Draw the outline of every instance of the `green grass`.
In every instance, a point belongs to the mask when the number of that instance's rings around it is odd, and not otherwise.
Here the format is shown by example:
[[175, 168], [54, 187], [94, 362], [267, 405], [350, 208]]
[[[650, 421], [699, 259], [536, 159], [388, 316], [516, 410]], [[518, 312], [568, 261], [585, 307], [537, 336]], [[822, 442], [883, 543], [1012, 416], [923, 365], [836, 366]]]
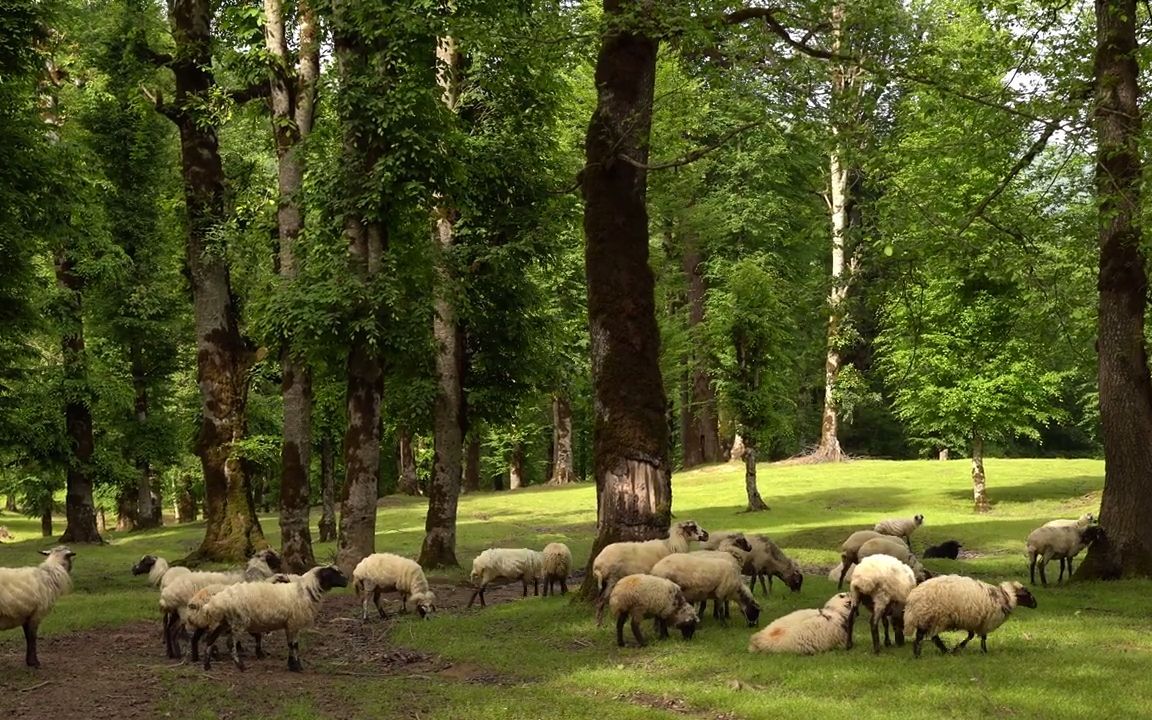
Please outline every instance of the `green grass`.
[[[675, 639], [645, 648], [615, 648], [612, 623], [596, 629], [589, 607], [563, 598], [541, 598], [438, 616], [428, 623], [403, 618], [392, 627], [391, 644], [432, 654], [474, 670], [475, 677], [409, 674], [383, 678], [350, 676], [345, 665], [304, 653], [309, 669], [302, 687], [324, 688], [271, 697], [257, 688], [240, 693], [238, 676], [225, 664], [205, 678], [189, 667], [163, 677], [171, 694], [162, 710], [174, 717], [213, 717], [227, 711], [253, 717], [538, 718], [662, 717], [779, 718], [793, 712], [825, 718], [983, 717], [1084, 718], [1104, 708], [1119, 716], [1143, 716], [1146, 696], [1152, 695], [1152, 640], [1146, 609], [1152, 581], [1124, 581], [1036, 589], [1038, 610], [1021, 609], [989, 638], [990, 652], [941, 657], [931, 647], [915, 662], [908, 647], [871, 656], [865, 630], [857, 628], [858, 649], [808, 658], [749, 655], [745, 650], [750, 631], [734, 621], [727, 629], [707, 620], [692, 643]], [[932, 570], [961, 572], [990, 580], [1027, 577], [1022, 550], [1024, 536], [1042, 521], [1098, 510], [1103, 468], [1098, 460], [990, 460], [987, 464], [992, 512], [972, 515], [967, 463], [861, 461], [839, 466], [760, 466], [760, 488], [772, 511], [744, 514], [742, 468], [718, 465], [674, 477], [674, 510], [678, 519], [694, 519], [707, 529], [766, 531], [805, 566], [832, 566], [842, 537], [885, 516], [925, 513], [925, 526], [913, 537], [917, 547], [955, 537], [980, 557], [962, 561], [926, 561]], [[108, 547], [78, 548], [74, 594], [63, 599], [43, 627], [44, 635], [155, 618], [155, 594], [126, 570], [145, 551], [179, 558], [195, 547], [203, 527], [190, 526], [115, 537]], [[588, 485], [468, 496], [461, 500], [458, 555], [463, 565], [489, 545], [540, 546], [555, 539], [567, 542], [582, 565], [594, 533], [594, 488]], [[423, 500], [388, 497], [379, 511], [377, 549], [413, 555], [423, 539]], [[765, 605], [761, 625], [793, 609], [820, 605], [835, 590], [833, 582], [809, 573], [800, 594], [776, 593]], [[43, 541], [34, 539], [0, 546], [0, 565], [31, 564]], [[19, 633], [0, 634], [0, 668], [18, 664]], [[0, 521], [22, 539], [39, 533], [36, 522], [6, 515]], [[276, 543], [274, 518], [264, 518], [265, 529]], [[320, 545], [317, 557], [331, 556], [332, 546]], [[278, 639], [268, 645], [279, 654]]]

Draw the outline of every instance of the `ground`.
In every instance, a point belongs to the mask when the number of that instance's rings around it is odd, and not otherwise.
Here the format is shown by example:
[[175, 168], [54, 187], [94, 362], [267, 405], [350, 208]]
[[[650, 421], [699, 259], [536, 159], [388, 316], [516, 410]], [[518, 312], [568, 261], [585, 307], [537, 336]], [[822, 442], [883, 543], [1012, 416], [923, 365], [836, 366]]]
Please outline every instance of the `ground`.
[[[1035, 589], [1039, 608], [1019, 610], [989, 638], [988, 656], [974, 644], [959, 656], [940, 656], [931, 648], [916, 662], [907, 646], [871, 656], [866, 629], [857, 629], [857, 649], [808, 658], [753, 656], [745, 652], [750, 630], [734, 620], [726, 628], [707, 619], [692, 642], [675, 638], [643, 648], [615, 648], [612, 623], [597, 629], [589, 606], [561, 597], [521, 599], [519, 584], [488, 592], [490, 607], [465, 609], [470, 593], [465, 570], [432, 575], [440, 612], [428, 621], [404, 614], [362, 623], [351, 591], [335, 591], [326, 601], [318, 624], [302, 638], [303, 674], [287, 672], [282, 636], [267, 639], [270, 656], [242, 673], [223, 660], [209, 672], [164, 658], [154, 591], [127, 570], [145, 552], [177, 558], [196, 547], [204, 528], [196, 524], [118, 536], [107, 547], [76, 547], [75, 589], [43, 624], [39, 671], [23, 668], [20, 631], [0, 632], [0, 718], [433, 718], [773, 718], [798, 713], [825, 718], [947, 717], [1077, 718], [1095, 716], [1102, 707], [1119, 716], [1141, 717], [1152, 686], [1152, 642], [1147, 609], [1151, 582], [1084, 583]], [[843, 537], [886, 516], [925, 514], [925, 525], [913, 537], [914, 547], [959, 538], [967, 551], [960, 561], [925, 561], [936, 572], [960, 572], [991, 580], [1028, 577], [1021, 549], [1028, 530], [1053, 517], [1073, 517], [1098, 508], [1103, 466], [1097, 461], [991, 460], [987, 466], [993, 509], [987, 516], [971, 514], [966, 462], [858, 462], [835, 466], [761, 467], [762, 491], [773, 510], [744, 514], [742, 466], [715, 466], [674, 477], [674, 510], [678, 520], [693, 519], [708, 529], [746, 529], [771, 534], [807, 570], [803, 591], [790, 595], [778, 584], [764, 606], [761, 625], [796, 608], [819, 606], [836, 588], [824, 576]], [[581, 566], [594, 533], [594, 487], [579, 486], [472, 495], [461, 500], [458, 556], [469, 559], [486, 546], [541, 546], [556, 539], [569, 544]], [[414, 555], [423, 536], [423, 501], [386, 497], [379, 510], [377, 549]], [[36, 522], [6, 514], [0, 520], [17, 538], [0, 546], [0, 565], [32, 564], [40, 546]], [[275, 541], [275, 518], [263, 518], [265, 529]], [[331, 556], [331, 544], [318, 546], [318, 558]]]

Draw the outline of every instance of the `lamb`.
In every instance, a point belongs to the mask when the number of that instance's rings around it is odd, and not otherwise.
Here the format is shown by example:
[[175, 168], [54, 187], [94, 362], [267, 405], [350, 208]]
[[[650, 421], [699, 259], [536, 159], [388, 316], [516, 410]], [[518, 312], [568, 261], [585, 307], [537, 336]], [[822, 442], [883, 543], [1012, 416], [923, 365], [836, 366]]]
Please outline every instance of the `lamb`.
[[902, 561], [889, 555], [877, 554], [863, 558], [857, 566], [850, 584], [850, 594], [853, 606], [848, 625], [848, 649], [852, 648], [854, 623], [861, 603], [871, 610], [870, 625], [874, 653], [880, 654], [879, 625], [883, 622], [885, 646], [890, 646], [889, 631], [890, 620], [895, 626], [896, 646], [904, 646], [903, 622], [904, 608], [908, 595], [916, 585], [916, 579], [911, 568]]
[[1085, 513], [1076, 520], [1060, 519], [1049, 521], [1041, 527], [1076, 527], [1080, 529], [1086, 528], [1095, 522], [1095, 516], [1091, 513]]
[[931, 576], [915, 556], [904, 543], [892, 537], [880, 537], [869, 540], [860, 546], [857, 555], [859, 563], [869, 556], [884, 554], [894, 557], [911, 568], [918, 583]]
[[1046, 565], [1052, 558], [1058, 558], [1060, 562], [1060, 571], [1057, 582], [1062, 582], [1066, 561], [1069, 579], [1071, 581], [1074, 557], [1085, 548], [1104, 536], [1104, 529], [1096, 525], [1081, 527], [1041, 526], [1028, 535], [1026, 549], [1029, 560], [1030, 582], [1035, 585], [1035, 572], [1038, 558], [1042, 584], [1047, 586]]
[[646, 617], [654, 617], [659, 638], [668, 638], [668, 625], [677, 626], [686, 640], [691, 640], [698, 622], [698, 616], [693, 606], [674, 582], [648, 574], [631, 574], [620, 579], [613, 586], [608, 602], [610, 610], [617, 618], [616, 627], [617, 643], [621, 648], [625, 645], [623, 631], [625, 622], [630, 619], [632, 632], [639, 646], [644, 646], [646, 642], [640, 628], [641, 621]]
[[[284, 629], [288, 650], [288, 670], [296, 672], [302, 671], [297, 637], [300, 631], [311, 626], [315, 620], [323, 594], [335, 587], [347, 587], [348, 580], [335, 565], [312, 568], [296, 582], [280, 583], [251, 582], [235, 584], [225, 588], [211, 598], [203, 608], [212, 629], [205, 640], [210, 646], [223, 631], [231, 632], [229, 646], [233, 661], [239, 670], [246, 670], [234, 638], [240, 633], [261, 634]], [[204, 669], [211, 669], [211, 653], [204, 654]]]
[[859, 560], [858, 553], [861, 546], [869, 540], [884, 536], [880, 533], [868, 530], [853, 532], [841, 546], [841, 569], [838, 581], [838, 589], [842, 589], [843, 583], [849, 568]]
[[947, 540], [945, 542], [926, 548], [923, 554], [923, 558], [943, 558], [955, 560], [958, 558], [960, 550], [962, 546], [960, 542], [956, 540]]
[[739, 543], [749, 544], [740, 536], [723, 546], [729, 551], [704, 551], [672, 554], [659, 561], [652, 569], [651, 575], [667, 579], [677, 584], [690, 602], [699, 602], [703, 611], [709, 598], [715, 599], [718, 617], [721, 603], [725, 609], [724, 617], [729, 600], [736, 600], [741, 606], [750, 627], [756, 625], [761, 609], [753, 598], [750, 590], [744, 584], [740, 574], [740, 555], [745, 552]]
[[150, 585], [160, 590], [178, 578], [190, 574], [192, 570], [181, 566], [171, 566], [164, 558], [153, 555], [145, 555], [130, 569], [133, 575], [147, 574]]
[[535, 595], [539, 595], [539, 582], [543, 574], [544, 556], [542, 552], [524, 548], [492, 548], [484, 551], [473, 560], [471, 579], [474, 589], [467, 607], [471, 607], [474, 601], [479, 597], [482, 607], [486, 607], [485, 592], [487, 586], [497, 579], [520, 580], [523, 584], [523, 597], [527, 596], [528, 581], [533, 582]]
[[559, 582], [561, 595], [568, 592], [566, 582], [571, 570], [572, 562], [571, 550], [564, 543], [549, 543], [543, 550], [543, 573], [544, 589], [543, 594], [547, 596], [554, 593], [554, 585]]
[[72, 559], [76, 554], [66, 546], [60, 545], [49, 551], [39, 551], [47, 558], [35, 567], [0, 568], [0, 631], [22, 626], [26, 644], [26, 655], [25, 662], [28, 667], [39, 668], [40, 664], [37, 653], [37, 632], [40, 624], [53, 608], [58, 598], [72, 590], [71, 573]]
[[[794, 592], [799, 592], [803, 582], [803, 576], [795, 562], [791, 559], [768, 537], [762, 534], [746, 536], [752, 550], [743, 563], [742, 573], [747, 576], [751, 576], [750, 588], [754, 593], [757, 578], [766, 593], [770, 593], [773, 577], [778, 577]], [[714, 549], [734, 533], [712, 533], [704, 545], [704, 549]]]
[[977, 634], [980, 638], [982, 652], [987, 653], [986, 635], [998, 628], [1018, 605], [1037, 608], [1036, 600], [1019, 582], [1007, 581], [996, 586], [968, 577], [956, 575], [944, 575], [927, 580], [909, 593], [904, 612], [905, 635], [915, 635], [913, 646], [914, 657], [920, 658], [923, 639], [928, 636], [943, 654], [949, 650], [939, 636], [940, 632], [951, 630], [967, 631], [967, 637], [953, 649], [954, 653], [959, 651]]
[[593, 563], [592, 574], [599, 590], [596, 605], [597, 626], [602, 624], [604, 606], [616, 581], [628, 575], [648, 573], [657, 562], [670, 554], [688, 552], [692, 540], [707, 542], [709, 534], [692, 521], [683, 521], [671, 527], [668, 538], [644, 541], [611, 543], [600, 550]]
[[381, 593], [397, 591], [402, 599], [402, 612], [407, 612], [407, 602], [411, 600], [422, 619], [435, 610], [435, 595], [431, 590], [421, 566], [415, 561], [391, 553], [376, 553], [366, 557], [359, 562], [353, 573], [353, 584], [357, 597], [363, 597], [362, 620], [367, 621], [369, 600], [373, 601], [382, 620], [387, 617], [381, 603]]
[[832, 650], [842, 645], [846, 646], [849, 638], [848, 624], [853, 605], [849, 593], [839, 593], [828, 600], [821, 609], [802, 609], [779, 618], [752, 636], [748, 646], [748, 652], [794, 653], [808, 655]]
[[911, 548], [910, 537], [913, 532], [922, 525], [924, 518], [923, 514], [918, 514], [911, 518], [891, 518], [880, 521], [874, 527], [874, 531], [886, 535], [894, 536], [903, 539], [906, 544]]

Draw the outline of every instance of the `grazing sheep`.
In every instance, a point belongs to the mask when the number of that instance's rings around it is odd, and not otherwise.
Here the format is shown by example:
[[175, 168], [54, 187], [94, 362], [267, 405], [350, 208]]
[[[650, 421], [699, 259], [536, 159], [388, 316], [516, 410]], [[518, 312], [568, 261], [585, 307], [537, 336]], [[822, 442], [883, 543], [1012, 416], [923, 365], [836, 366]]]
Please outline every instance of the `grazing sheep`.
[[959, 552], [962, 546], [960, 542], [956, 540], [949, 540], [942, 543], [926, 548], [922, 556], [925, 558], [943, 558], [955, 560], [958, 558]]
[[596, 618], [598, 627], [602, 624], [603, 610], [615, 582], [627, 575], [648, 573], [657, 562], [670, 554], [688, 552], [692, 540], [706, 542], [710, 535], [691, 520], [675, 524], [670, 530], [668, 538], [645, 541], [611, 543], [603, 548], [593, 562], [592, 574], [599, 590], [596, 605]]
[[567, 586], [566, 582], [571, 570], [572, 562], [571, 550], [564, 543], [549, 543], [543, 550], [543, 566], [544, 596], [554, 594], [554, 586], [558, 581], [561, 594], [567, 594]]
[[654, 617], [659, 638], [668, 638], [668, 625], [677, 626], [686, 640], [691, 639], [698, 623], [697, 613], [680, 588], [672, 581], [647, 574], [632, 574], [620, 579], [614, 584], [608, 603], [610, 610], [617, 618], [616, 627], [617, 643], [621, 648], [625, 645], [623, 631], [625, 622], [631, 619], [631, 628], [638, 645], [642, 646], [646, 644], [640, 628], [641, 621], [646, 617]]
[[130, 569], [133, 575], [147, 574], [150, 585], [160, 590], [178, 578], [190, 574], [191, 570], [181, 566], [172, 566], [163, 558], [152, 555], [145, 555]]
[[1041, 581], [1047, 587], [1046, 566], [1051, 559], [1060, 559], [1060, 569], [1057, 583], [1062, 582], [1066, 562], [1069, 579], [1071, 581], [1074, 557], [1085, 548], [1104, 536], [1104, 529], [1096, 525], [1091, 525], [1081, 528], [1074, 526], [1043, 526], [1029, 533], [1026, 544], [1026, 551], [1029, 559], [1030, 583], [1035, 585], [1035, 574], [1038, 558]]
[[416, 561], [391, 553], [376, 553], [363, 558], [353, 571], [353, 582], [356, 595], [363, 598], [362, 620], [366, 621], [370, 599], [375, 605], [382, 620], [387, 617], [381, 603], [381, 593], [397, 591], [402, 599], [402, 611], [406, 612], [408, 599], [413, 602], [420, 617], [424, 618], [435, 610], [435, 595], [430, 589], [422, 568]]
[[751, 637], [748, 646], [748, 652], [791, 653], [809, 655], [832, 650], [842, 646], [847, 647], [849, 618], [852, 611], [852, 601], [849, 593], [839, 593], [828, 600], [821, 609], [807, 609], [799, 610], [779, 618]]
[[1062, 519], [1053, 520], [1046, 523], [1041, 527], [1076, 527], [1082, 529], [1092, 525], [1095, 521], [1095, 516], [1091, 513], [1086, 513], [1074, 520]]
[[956, 575], [945, 575], [932, 578], [919, 585], [909, 593], [904, 612], [905, 635], [914, 635], [913, 649], [915, 657], [920, 657], [923, 640], [928, 636], [943, 654], [949, 650], [939, 636], [942, 631], [956, 630], [967, 631], [967, 637], [954, 648], [953, 652], [958, 652], [977, 634], [980, 638], [982, 652], [987, 652], [986, 635], [999, 627], [1017, 605], [1033, 608], [1037, 606], [1035, 598], [1018, 582], [1008, 581], [996, 586], [968, 577]]
[[891, 518], [880, 521], [874, 527], [874, 531], [886, 535], [898, 537], [904, 540], [907, 545], [911, 548], [910, 537], [913, 532], [922, 525], [924, 518], [923, 514], [918, 514], [911, 518]]
[[[302, 670], [297, 637], [300, 631], [311, 626], [315, 620], [323, 594], [335, 587], [346, 587], [349, 582], [337, 567], [332, 565], [312, 568], [297, 581], [284, 583], [249, 582], [235, 584], [225, 588], [210, 598], [202, 609], [212, 629], [207, 635], [206, 643], [211, 646], [222, 632], [230, 632], [229, 646], [233, 661], [242, 672], [245, 668], [235, 639], [238, 634], [263, 634], [284, 629], [288, 650], [288, 670], [298, 672]], [[207, 651], [204, 655], [204, 667], [207, 671], [211, 665], [211, 653]]]
[[890, 646], [889, 630], [890, 620], [895, 626], [896, 646], [904, 646], [903, 622], [904, 606], [910, 592], [916, 585], [916, 579], [911, 568], [902, 561], [889, 555], [877, 554], [863, 558], [857, 566], [850, 584], [850, 594], [853, 605], [848, 625], [848, 649], [852, 648], [854, 623], [861, 603], [871, 610], [870, 625], [874, 653], [880, 653], [879, 626], [882, 622], [884, 629], [884, 646]]
[[848, 569], [859, 560], [858, 553], [861, 546], [867, 541], [875, 538], [884, 537], [881, 533], [869, 530], [853, 532], [841, 546], [841, 574], [838, 580], [838, 589], [842, 588]]
[[503, 579], [512, 581], [519, 580], [523, 583], [523, 597], [527, 596], [528, 581], [533, 583], [535, 595], [539, 596], [539, 582], [543, 575], [544, 556], [542, 552], [524, 548], [492, 548], [484, 551], [473, 560], [471, 579], [474, 589], [467, 607], [471, 607], [474, 601], [479, 597], [482, 607], [486, 607], [485, 592], [487, 586], [496, 580]]
[[857, 554], [858, 562], [862, 562], [866, 557], [883, 554], [894, 557], [909, 566], [912, 570], [919, 583], [931, 576], [915, 556], [904, 543], [892, 537], [881, 537], [869, 540], [862, 545]]
[[[680, 587], [684, 595], [690, 602], [701, 603], [701, 615], [709, 598], [714, 599], [717, 607], [716, 616], [727, 616], [727, 605], [730, 600], [735, 600], [740, 604], [750, 627], [756, 625], [761, 610], [742, 580], [739, 561], [733, 559], [733, 554], [722, 551], [698, 551], [700, 552], [671, 554], [658, 562], [652, 569], [651, 575], [670, 580]], [[741, 551], [737, 542], [748, 543], [741, 537], [731, 545], [723, 545], [737, 552]], [[722, 605], [725, 612], [719, 611]]]
[[39, 551], [47, 558], [35, 567], [0, 568], [0, 631], [22, 626], [26, 644], [26, 666], [40, 668], [37, 652], [37, 632], [40, 624], [53, 608], [58, 598], [72, 590], [72, 581], [70, 575], [74, 553], [67, 546], [61, 545], [49, 551]]
[[[743, 563], [742, 574], [752, 577], [749, 586], [753, 593], [758, 578], [765, 593], [770, 594], [773, 576], [779, 578], [795, 593], [802, 588], [803, 576], [795, 562], [791, 559], [767, 536], [762, 534], [745, 536], [751, 546], [751, 552]], [[718, 548], [720, 543], [735, 533], [722, 532], [710, 534], [709, 539], [702, 547], [709, 550]]]

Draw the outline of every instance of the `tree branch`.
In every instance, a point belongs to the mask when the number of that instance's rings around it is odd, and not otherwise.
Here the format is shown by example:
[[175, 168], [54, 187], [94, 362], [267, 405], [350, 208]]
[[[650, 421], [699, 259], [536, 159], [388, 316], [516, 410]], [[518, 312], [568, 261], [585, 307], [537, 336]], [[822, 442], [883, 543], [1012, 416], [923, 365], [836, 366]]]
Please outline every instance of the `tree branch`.
[[691, 163], [718, 149], [732, 138], [762, 124], [762, 121], [754, 121], [735, 128], [724, 135], [713, 144], [694, 150], [675, 160], [661, 163], [650, 164], [642, 163], [624, 154], [619, 154], [617, 158], [634, 167], [646, 170], [659, 170], [680, 167]]
[[146, 86], [142, 84], [139, 87], [144, 96], [152, 103], [157, 111], [168, 118], [175, 123], [179, 123], [184, 116], [181, 110], [164, 102], [161, 91], [158, 88], [155, 93], [150, 92]]
[[270, 86], [267, 78], [249, 85], [245, 88], [227, 91], [227, 95], [231, 100], [237, 104], [244, 104], [252, 100], [270, 97]]

